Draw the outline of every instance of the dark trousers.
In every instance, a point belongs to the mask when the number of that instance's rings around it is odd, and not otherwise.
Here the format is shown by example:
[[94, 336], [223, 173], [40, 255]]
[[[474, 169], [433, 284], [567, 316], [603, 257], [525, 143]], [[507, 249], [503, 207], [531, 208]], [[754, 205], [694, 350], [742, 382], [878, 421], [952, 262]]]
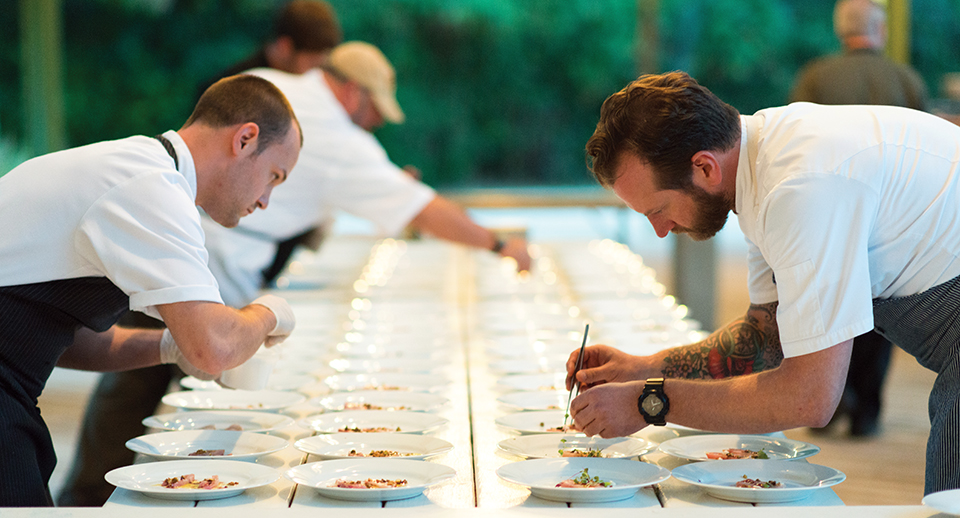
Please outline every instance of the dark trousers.
[[852, 435], [869, 435], [876, 431], [881, 409], [883, 385], [889, 365], [893, 345], [889, 340], [872, 331], [855, 338], [841, 407], [838, 411], [842, 411], [848, 414], [851, 422], [850, 429]]

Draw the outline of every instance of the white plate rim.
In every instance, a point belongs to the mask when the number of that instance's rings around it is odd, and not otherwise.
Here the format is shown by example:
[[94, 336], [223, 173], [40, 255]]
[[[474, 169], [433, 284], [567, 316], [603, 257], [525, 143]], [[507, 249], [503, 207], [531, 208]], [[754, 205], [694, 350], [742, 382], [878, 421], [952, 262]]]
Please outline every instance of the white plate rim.
[[[529, 488], [532, 494], [551, 501], [574, 502], [598, 502], [615, 501], [630, 498], [641, 488], [661, 483], [671, 477], [670, 470], [653, 464], [637, 461], [596, 458], [554, 458], [552, 459], [531, 459], [505, 464], [496, 470], [497, 476], [508, 482]], [[621, 471], [631, 467], [648, 471], [649, 478], [637, 483], [616, 485], [605, 488], [559, 488], [554, 486], [565, 476], [573, 476], [585, 468], [593, 470], [592, 475], [615, 480], [616, 476], [602, 475], [597, 472]], [[550, 469], [569, 471], [565, 474], [557, 473], [555, 482], [552, 478], [549, 485], [532, 484], [517, 475], [526, 472], [548, 473]], [[628, 464], [636, 461], [636, 465]]]
[[[186, 430], [184, 431], [174, 431], [142, 435], [126, 441], [125, 446], [131, 451], [159, 459], [212, 460], [218, 459], [227, 460], [239, 460], [256, 458], [278, 452], [286, 448], [290, 445], [289, 441], [280, 437], [260, 433], [224, 430]], [[223, 443], [237, 443], [242, 442], [246, 445], [260, 443], [262, 449], [254, 452], [239, 454], [232, 453], [228, 456], [190, 456], [186, 454], [167, 454], [151, 451], [150, 446], [154, 445], [159, 441], [169, 443], [199, 441], [212, 442], [219, 446]], [[192, 446], [185, 449], [201, 448], [201, 446]], [[222, 449], [220, 448], [211, 448], [207, 445], [207, 449]]]
[[[413, 460], [376, 458], [377, 459], [341, 459], [303, 464], [289, 469], [283, 473], [284, 477], [297, 484], [313, 488], [321, 495], [341, 500], [368, 501], [387, 501], [416, 497], [429, 487], [456, 477], [456, 470], [443, 464]], [[410, 474], [421, 475], [427, 479], [423, 483], [396, 488], [370, 489], [350, 489], [329, 487], [330, 483], [340, 478], [363, 478], [382, 477], [385, 471], [399, 474], [385, 477], [403, 476], [405, 478], [412, 478]], [[335, 476], [324, 475], [325, 471], [331, 474]], [[315, 480], [309, 475], [316, 475]]]
[[[104, 477], [106, 481], [117, 487], [157, 498], [176, 500], [202, 500], [226, 498], [237, 495], [246, 490], [271, 484], [280, 479], [281, 473], [274, 468], [250, 462], [223, 459], [203, 460], [189, 459], [135, 464], [111, 470]], [[199, 472], [204, 476], [209, 473], [220, 475], [225, 471], [231, 470], [252, 473], [247, 482], [229, 488], [218, 490], [190, 489], [179, 489], [173, 490], [160, 487], [159, 483], [165, 478]], [[157, 482], [149, 485], [130, 482], [130, 477], [146, 476]], [[221, 476], [221, 480], [228, 480], [236, 475]]]
[[400, 410], [396, 411], [384, 410], [348, 410], [350, 411], [330, 412], [315, 414], [303, 418], [296, 423], [300, 426], [322, 434], [342, 433], [335, 430], [320, 427], [315, 423], [329, 420], [340, 421], [336, 424], [351, 425], [358, 427], [387, 426], [402, 428], [396, 432], [382, 432], [390, 433], [422, 434], [436, 429], [448, 423], [449, 420], [431, 413]]
[[[358, 398], [370, 398], [370, 403], [382, 406], [386, 404], [399, 404], [412, 407], [403, 410], [423, 412], [429, 412], [438, 410], [450, 404], [450, 399], [441, 395], [424, 392], [371, 390], [360, 390], [356, 391], [335, 392], [313, 398], [308, 401], [309, 405], [322, 408], [328, 411], [346, 411], [343, 407], [344, 400]], [[327, 401], [332, 401], [337, 404], [326, 404]]]
[[922, 498], [922, 504], [944, 513], [956, 516], [960, 515], [960, 489], [949, 489], [928, 494]]
[[[659, 447], [660, 451], [669, 455], [687, 460], [700, 461], [711, 461], [720, 459], [709, 459], [704, 455], [690, 451], [721, 451], [728, 448], [740, 448], [758, 450], [753, 444], [760, 445], [765, 449], [771, 444], [783, 444], [791, 446], [793, 451], [798, 453], [791, 457], [780, 455], [779, 451], [774, 451], [774, 456], [767, 460], [796, 460], [808, 458], [820, 452], [820, 448], [810, 443], [784, 438], [763, 435], [719, 434], [699, 434], [679, 437], [663, 441]], [[701, 444], [717, 444], [703, 448]]]
[[[495, 419], [495, 423], [502, 428], [522, 435], [535, 434], [562, 434], [570, 432], [554, 431], [547, 431], [546, 427], [550, 424], [554, 423], [561, 426], [563, 423], [564, 410], [534, 410], [532, 411], [523, 411], [506, 414]], [[539, 421], [544, 423], [543, 429], [530, 427], [524, 427], [523, 423], [514, 423], [514, 421], [528, 421], [535, 422]], [[572, 418], [567, 421], [569, 426], [573, 421]]]
[[262, 412], [239, 410], [189, 410], [155, 415], [144, 419], [142, 423], [145, 427], [160, 429], [166, 431], [198, 430], [199, 428], [184, 429], [167, 427], [164, 423], [179, 417], [191, 417], [196, 420], [211, 415], [227, 417], [243, 421], [245, 418], [248, 422], [253, 418], [260, 418], [265, 419], [269, 417], [274, 419], [275, 423], [271, 427], [252, 430], [241, 430], [257, 433], [264, 433], [277, 430], [295, 424], [294, 419], [286, 415], [270, 412]]
[[[265, 411], [280, 410], [301, 403], [307, 399], [305, 395], [297, 392], [268, 390], [254, 391], [226, 390], [187, 390], [169, 393], [162, 397], [162, 402], [176, 408], [204, 410], [229, 410], [252, 411]], [[211, 406], [202, 406], [192, 402], [204, 397], [211, 400], [228, 399], [234, 396], [240, 397], [247, 396], [252, 398], [257, 396], [266, 398], [266, 400], [247, 404], [258, 403], [262, 406], [256, 408], [242, 407], [225, 407]]]
[[[735, 459], [722, 462], [694, 462], [673, 469], [673, 477], [683, 482], [700, 487], [709, 494], [724, 500], [753, 503], [779, 503], [795, 501], [805, 498], [814, 490], [830, 487], [845, 481], [846, 475], [836, 469], [816, 464], [785, 460]], [[731, 480], [737, 480], [743, 475], [769, 480], [783, 479], [785, 470], [810, 473], [823, 472], [827, 477], [817, 476], [819, 482], [813, 486], [755, 489], [734, 487], [732, 483], [718, 484], [703, 481], [695, 474], [698, 470], [714, 475], [718, 473], [729, 474]]]
[[561, 439], [566, 439], [570, 442], [575, 442], [568, 447], [573, 447], [577, 444], [584, 443], [602, 443], [611, 442], [604, 449], [626, 443], [634, 446], [635, 448], [630, 455], [623, 455], [615, 457], [602, 457], [609, 459], [635, 459], [645, 454], [657, 450], [657, 444], [646, 439], [635, 437], [620, 437], [608, 439], [597, 437], [588, 437], [582, 434], [529, 434], [509, 438], [498, 442], [498, 448], [507, 453], [528, 459], [548, 458], [552, 459], [563, 458], [577, 458], [575, 457], [560, 457], [559, 452], [560, 447], [551, 449], [552, 455], [539, 455], [523, 448], [538, 447], [544, 448], [539, 443], [560, 445]]
[[423, 454], [411, 456], [395, 457], [382, 457], [386, 459], [399, 460], [421, 460], [444, 454], [453, 449], [453, 444], [445, 440], [426, 435], [394, 433], [336, 433], [332, 434], [317, 435], [300, 439], [294, 443], [294, 447], [301, 451], [317, 456], [323, 460], [346, 459], [374, 459], [379, 457], [352, 457], [344, 455], [337, 455], [327, 452], [335, 448], [354, 448], [358, 445], [363, 444], [365, 448], [384, 449], [397, 449], [398, 444], [403, 448], [414, 448], [419, 447], [426, 450]]

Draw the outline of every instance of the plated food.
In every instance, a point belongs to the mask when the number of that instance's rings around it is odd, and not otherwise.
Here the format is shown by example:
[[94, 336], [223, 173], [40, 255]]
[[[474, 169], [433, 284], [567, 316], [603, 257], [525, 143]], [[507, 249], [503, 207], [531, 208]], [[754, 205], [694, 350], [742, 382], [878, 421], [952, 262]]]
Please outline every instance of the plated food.
[[841, 472], [829, 467], [802, 462], [795, 462], [787, 460], [772, 460], [741, 459], [719, 462], [690, 463], [673, 469], [674, 478], [700, 487], [709, 494], [717, 498], [741, 502], [758, 503], [778, 503], [794, 501], [809, 497], [816, 490], [833, 486], [845, 480], [845, 475]]
[[136, 464], [112, 470], [105, 475], [107, 482], [119, 488], [137, 492], [150, 497], [174, 500], [201, 500], [225, 498], [237, 495], [248, 489], [264, 486], [273, 483], [280, 477], [280, 473], [275, 469], [255, 463], [224, 459], [198, 460], [191, 459]]
[[546, 410], [540, 411], [518, 412], [499, 417], [495, 420], [496, 424], [509, 431], [522, 434], [567, 433], [577, 432], [568, 418], [566, 428], [563, 427], [564, 417], [564, 410]]
[[[339, 434], [319, 435], [298, 440], [294, 445], [299, 450], [318, 456], [321, 460], [340, 459], [355, 457], [372, 458], [381, 457], [419, 460], [443, 454], [451, 450], [453, 446], [450, 442], [430, 436], [405, 434], [387, 433], [385, 434]], [[390, 452], [398, 455], [377, 455], [373, 452]]]
[[[453, 478], [457, 472], [451, 468], [437, 463], [401, 459], [368, 458], [370, 459], [344, 459], [310, 463], [297, 466], [286, 471], [284, 476], [295, 483], [313, 488], [322, 496], [344, 500], [375, 501], [384, 501], [404, 499], [418, 496], [427, 488]], [[367, 486], [366, 480], [374, 480], [374, 484]], [[405, 481], [404, 485], [395, 483], [399, 480]], [[346, 483], [352, 483], [347, 487], [341, 487]]]
[[147, 418], [142, 421], [145, 427], [170, 431], [193, 430], [219, 430], [257, 432], [263, 433], [287, 427], [294, 424], [294, 420], [288, 416], [273, 413], [240, 411], [215, 411], [194, 411], [180, 412], [156, 415]]
[[532, 434], [506, 439], [498, 443], [498, 447], [503, 451], [524, 458], [552, 458], [585, 456], [606, 458], [633, 459], [656, 449], [656, 444], [644, 439], [632, 437], [611, 438], [589, 437], [582, 435], [566, 434], [562, 435], [542, 434]]
[[568, 393], [563, 391], [538, 391], [531, 391], [511, 392], [503, 395], [497, 398], [498, 403], [507, 408], [516, 411], [547, 410], [560, 410], [565, 408], [567, 399]]
[[330, 376], [324, 379], [324, 383], [333, 391], [381, 390], [386, 391], [406, 391], [435, 393], [445, 390], [450, 381], [429, 374], [413, 373], [385, 373], [343, 373]]
[[647, 463], [597, 458], [562, 458], [560, 459], [537, 459], [515, 462], [501, 466], [497, 471], [498, 476], [505, 481], [528, 487], [533, 495], [548, 500], [566, 502], [608, 502], [632, 498], [640, 488], [660, 483], [670, 478], [670, 470]]
[[405, 411], [369, 410], [353, 410], [312, 415], [297, 422], [301, 426], [322, 433], [371, 433], [384, 432], [407, 433], [422, 433], [433, 430], [447, 423], [448, 420], [429, 413]]
[[[307, 373], [287, 372], [280, 373], [275, 369], [267, 384], [266, 389], [280, 391], [286, 391], [297, 390], [301, 388], [317, 381], [316, 377]], [[192, 376], [188, 376], [181, 379], [179, 383], [183, 388], [194, 390], [226, 390], [215, 381], [205, 381]]]
[[819, 452], [821, 448], [801, 441], [762, 435], [709, 434], [685, 436], [667, 440], [660, 444], [660, 451], [687, 460], [723, 460], [752, 458], [756, 459], [791, 460], [807, 458]]
[[289, 446], [289, 442], [284, 438], [256, 433], [221, 430], [191, 430], [148, 434], [126, 441], [126, 447], [132, 451], [162, 460], [192, 458], [198, 459], [229, 456], [234, 460], [247, 460], [278, 452]]
[[329, 411], [356, 410], [401, 410], [424, 411], [435, 411], [449, 404], [448, 398], [434, 394], [402, 391], [362, 390], [363, 391], [339, 392], [312, 399], [309, 403]]
[[565, 384], [566, 374], [559, 372], [553, 372], [549, 373], [527, 374], [514, 374], [503, 376], [499, 379], [495, 388], [501, 392], [522, 391], [538, 391], [561, 392], [565, 390]]
[[265, 390], [257, 391], [233, 390], [190, 390], [170, 393], [162, 397], [162, 402], [173, 407], [198, 410], [249, 410], [270, 411], [279, 410], [306, 401], [306, 396], [297, 392]]

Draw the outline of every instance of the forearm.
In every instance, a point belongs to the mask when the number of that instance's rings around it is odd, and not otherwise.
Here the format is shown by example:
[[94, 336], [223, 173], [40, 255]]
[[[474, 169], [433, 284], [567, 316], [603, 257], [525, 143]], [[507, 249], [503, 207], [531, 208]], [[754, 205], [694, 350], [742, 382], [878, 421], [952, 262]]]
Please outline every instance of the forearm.
[[778, 367], [783, 359], [776, 319], [776, 303], [752, 305], [744, 317], [734, 321], [719, 329], [700, 342], [667, 350], [651, 357], [652, 369], [660, 371], [647, 377], [661, 375], [668, 378], [705, 379], [719, 379], [769, 370]]
[[438, 195], [409, 223], [416, 228], [425, 231], [441, 239], [452, 241], [479, 248], [492, 249], [496, 241], [496, 237], [491, 231], [480, 226], [473, 222], [463, 210], [452, 202]]
[[162, 330], [138, 329], [126, 329], [115, 326], [105, 332], [99, 333], [82, 326], [75, 334], [74, 342], [59, 359], [57, 365], [66, 368], [106, 372], [128, 370], [160, 364], [159, 345]]
[[252, 304], [240, 309], [236, 309], [217, 303], [193, 301], [157, 306], [180, 350], [190, 363], [203, 371], [215, 373], [237, 366], [253, 355], [277, 323], [274, 314], [264, 306]]

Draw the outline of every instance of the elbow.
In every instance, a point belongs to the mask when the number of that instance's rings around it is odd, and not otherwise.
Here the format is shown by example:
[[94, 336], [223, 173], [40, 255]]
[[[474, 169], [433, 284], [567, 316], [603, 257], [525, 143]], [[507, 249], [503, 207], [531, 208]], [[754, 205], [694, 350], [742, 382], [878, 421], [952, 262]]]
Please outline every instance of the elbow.
[[799, 418], [798, 426], [803, 426], [815, 428], [821, 428], [827, 426], [831, 420], [839, 403], [839, 398], [826, 397], [819, 395], [811, 395], [801, 404], [797, 414]]
[[237, 361], [235, 348], [229, 341], [213, 337], [209, 337], [203, 340], [198, 340], [186, 347], [181, 347], [181, 351], [188, 361], [195, 367], [208, 373], [218, 373], [236, 366], [241, 362]]

